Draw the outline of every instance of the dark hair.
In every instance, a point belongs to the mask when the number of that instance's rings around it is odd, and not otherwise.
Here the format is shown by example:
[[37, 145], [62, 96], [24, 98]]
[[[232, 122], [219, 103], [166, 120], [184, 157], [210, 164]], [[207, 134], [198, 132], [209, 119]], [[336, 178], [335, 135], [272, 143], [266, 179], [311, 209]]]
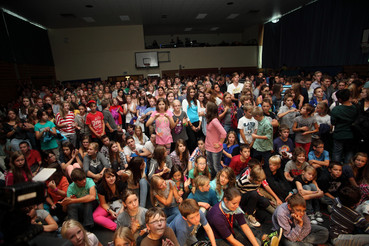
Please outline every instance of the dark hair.
[[37, 112], [37, 117], [40, 121], [42, 117], [45, 112], [47, 115], [46, 109], [39, 109]]
[[167, 99], [161, 98], [160, 97], [157, 101], [156, 107], [156, 111], [159, 112], [159, 107], [158, 106], [160, 102], [164, 102], [165, 106], [165, 109], [163, 110], [167, 111], [168, 109], [168, 104]]
[[108, 201], [109, 201], [114, 197], [121, 197], [122, 194], [119, 193], [119, 191], [118, 187], [116, 187], [114, 195], [113, 193], [106, 181], [105, 176], [115, 176], [116, 178], [115, 184], [117, 182], [118, 178], [116, 172], [111, 168], [107, 168], [104, 170], [103, 177], [101, 180], [101, 183], [106, 193], [106, 196], [108, 197], [104, 198]]
[[328, 169], [332, 169], [335, 165], [338, 166], [340, 166], [342, 169], [343, 165], [339, 162], [335, 161], [330, 161], [330, 163], [328, 167]]
[[[21, 183], [26, 181], [23, 175], [23, 171], [25, 173], [28, 180], [28, 182], [32, 181], [32, 174], [28, 166], [27, 161], [24, 155], [19, 151], [14, 151], [10, 158], [10, 170], [11, 170], [13, 174], [14, 180], [13, 184]], [[14, 161], [21, 156], [23, 156], [24, 160], [24, 163], [22, 167], [18, 167], [14, 165]]]
[[233, 200], [236, 197], [241, 196], [241, 194], [239, 190], [235, 187], [228, 187], [228, 188], [224, 190], [224, 193], [223, 200], [226, 199], [229, 201]]
[[184, 183], [184, 178], [183, 171], [181, 167], [182, 166], [177, 165], [173, 165], [171, 169], [170, 176], [171, 179], [173, 179], [173, 175], [177, 172], [183, 173], [182, 174], [181, 179], [181, 183]]
[[122, 202], [123, 202], [125, 203], [128, 197], [132, 195], [136, 195], [138, 197], [137, 193], [133, 190], [131, 189], [128, 189], [124, 190], [124, 191], [122, 195]]
[[356, 205], [360, 201], [361, 197], [360, 189], [358, 187], [350, 186], [346, 186], [339, 190], [338, 197], [342, 205], [343, 205], [350, 208]]
[[295, 162], [297, 161], [297, 157], [301, 154], [304, 154], [306, 157], [306, 152], [304, 148], [300, 147], [296, 147], [293, 152], [292, 156], [292, 160]]
[[307, 112], [309, 116], [313, 113], [315, 109], [314, 108], [311, 104], [307, 103], [306, 103], [302, 106], [306, 108], [306, 112]]
[[221, 193], [222, 188], [224, 188], [220, 183], [220, 177], [222, 173], [224, 173], [226, 174], [229, 181], [228, 182], [227, 187], [233, 187], [235, 186], [236, 178], [235, 174], [233, 170], [233, 169], [228, 166], [226, 166], [217, 173], [216, 178], [216, 190], [218, 194]]
[[71, 180], [74, 182], [78, 181], [82, 181], [82, 180], [86, 179], [86, 175], [84, 171], [82, 169], [78, 168], [75, 169], [74, 168], [71, 174]]
[[48, 180], [54, 180], [54, 181], [56, 185], [57, 186], [58, 186], [61, 180], [64, 176], [62, 169], [61, 170], [61, 165], [60, 165], [57, 163], [52, 163], [46, 168], [55, 168], [56, 170]]
[[175, 145], [175, 151], [178, 157], [179, 158], [180, 158], [179, 147], [180, 144], [184, 145], [186, 148], [183, 154], [182, 155], [182, 159], [180, 159], [181, 162], [184, 167], [187, 167], [189, 159], [189, 151], [186, 144], [186, 141], [182, 139], [178, 139]]
[[240, 152], [244, 151], [242, 150], [245, 149], [251, 149], [250, 145], [248, 144], [241, 144], [240, 147]]
[[290, 98], [294, 98], [292, 94], [290, 93], [288, 93], [284, 95], [283, 101], [286, 102], [287, 99]]
[[191, 199], [186, 199], [180, 204], [179, 204], [178, 208], [181, 214], [184, 218], [187, 218], [187, 216], [194, 213], [199, 212], [200, 207], [196, 201], [197, 200]]
[[107, 99], [103, 99], [105, 100], [102, 100], [101, 105], [104, 110], [109, 104], [109, 101]]
[[343, 101], [341, 102], [345, 102], [349, 100], [350, 98], [350, 90], [348, 89], [345, 89], [337, 91], [336, 95], [337, 99]]
[[317, 140], [312, 141], [312, 146], [316, 148], [320, 145], [323, 144], [324, 146], [324, 142], [320, 139], [315, 139]]
[[195, 88], [193, 86], [189, 86], [187, 89], [186, 94], [186, 99], [188, 103], [188, 107], [190, 107], [192, 99], [193, 100], [194, 100], [195, 103], [196, 98], [194, 94], [194, 98], [190, 98], [190, 91], [193, 90], [196, 92]]
[[162, 163], [166, 164], [165, 163], [165, 161], [166, 157], [165, 159], [166, 148], [163, 146], [160, 145], [158, 146], [154, 149], [153, 158], [154, 159], [157, 161], [158, 165], [158, 169], [161, 169], [162, 167]]
[[251, 169], [255, 166], [261, 166], [261, 165], [260, 161], [254, 158], [251, 158], [248, 163], [249, 168]]
[[140, 167], [144, 161], [144, 159], [140, 157], [133, 157], [130, 161], [127, 169], [131, 171], [133, 176], [133, 182], [135, 185], [139, 184], [139, 182], [142, 177], [142, 171], [140, 168]]

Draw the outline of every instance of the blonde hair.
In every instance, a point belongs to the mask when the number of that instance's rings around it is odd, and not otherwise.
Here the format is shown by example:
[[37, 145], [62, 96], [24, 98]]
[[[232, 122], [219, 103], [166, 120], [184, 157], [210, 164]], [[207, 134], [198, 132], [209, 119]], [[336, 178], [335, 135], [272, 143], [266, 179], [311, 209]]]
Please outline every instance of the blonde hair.
[[114, 243], [117, 238], [122, 239], [129, 242], [131, 246], [132, 245], [135, 246], [136, 244], [134, 237], [131, 231], [128, 227], [118, 227], [114, 234]]
[[269, 158], [269, 163], [273, 162], [271, 163], [275, 164], [281, 165], [281, 157], [278, 155], [274, 155]]
[[90, 246], [90, 244], [89, 240], [87, 236], [87, 232], [84, 228], [81, 223], [75, 220], [71, 219], [66, 221], [62, 224], [61, 233], [62, 237], [69, 240], [69, 238], [67, 238], [67, 231], [72, 228], [77, 227], [81, 229], [83, 231], [85, 244], [86, 246]]
[[206, 185], [207, 182], [210, 182], [210, 178], [206, 176], [202, 175], [200, 175], [195, 178], [193, 184], [195, 185], [192, 188], [192, 193], [195, 193], [196, 189], [197, 189], [202, 186]]
[[95, 149], [94, 150], [98, 151], [99, 147], [98, 143], [94, 142], [92, 142], [88, 145], [91, 146]]

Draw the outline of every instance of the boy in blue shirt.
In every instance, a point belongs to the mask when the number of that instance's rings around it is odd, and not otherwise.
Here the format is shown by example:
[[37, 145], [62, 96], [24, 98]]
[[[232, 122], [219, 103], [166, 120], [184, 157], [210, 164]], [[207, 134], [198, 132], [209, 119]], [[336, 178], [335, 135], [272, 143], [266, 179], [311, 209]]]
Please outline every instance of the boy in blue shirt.
[[200, 208], [197, 203], [194, 199], [185, 199], [179, 206], [179, 210], [181, 214], [177, 215], [174, 219], [169, 226], [174, 232], [181, 246], [187, 245], [191, 245], [197, 242], [196, 234], [199, 227], [203, 226], [204, 229], [212, 245], [212, 246], [216, 245], [215, 239], [213, 231], [208, 222], [204, 214], [200, 210]]
[[312, 144], [313, 150], [309, 152], [308, 157], [309, 161], [308, 161], [310, 165], [311, 165], [318, 170], [317, 171], [323, 167], [328, 167], [329, 165], [330, 160], [329, 157], [329, 152], [325, 150], [324, 149], [324, 142], [321, 140], [319, 139], [312, 142]]

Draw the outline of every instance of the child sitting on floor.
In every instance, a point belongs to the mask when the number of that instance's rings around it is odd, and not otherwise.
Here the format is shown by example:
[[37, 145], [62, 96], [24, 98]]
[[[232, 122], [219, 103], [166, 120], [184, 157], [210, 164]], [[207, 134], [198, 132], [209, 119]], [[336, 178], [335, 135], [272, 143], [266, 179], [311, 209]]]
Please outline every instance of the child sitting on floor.
[[215, 191], [210, 189], [210, 181], [209, 177], [202, 175], [198, 175], [194, 180], [194, 186], [192, 189], [192, 193], [189, 194], [188, 198], [196, 200], [201, 208], [199, 209], [206, 214], [206, 210], [210, 209], [210, 207], [215, 205], [218, 202], [217, 197]]
[[278, 230], [283, 229], [283, 236], [281, 241], [282, 245], [297, 245], [297, 243], [302, 243], [302, 245], [309, 244], [324, 244], [328, 239], [329, 234], [328, 230], [324, 227], [317, 225], [311, 225], [310, 221], [308, 217], [305, 212], [306, 210], [306, 202], [304, 198], [299, 194], [295, 194], [288, 198], [286, 202], [279, 206], [277, 208], [273, 214], [272, 218], [273, 228], [274, 230]]

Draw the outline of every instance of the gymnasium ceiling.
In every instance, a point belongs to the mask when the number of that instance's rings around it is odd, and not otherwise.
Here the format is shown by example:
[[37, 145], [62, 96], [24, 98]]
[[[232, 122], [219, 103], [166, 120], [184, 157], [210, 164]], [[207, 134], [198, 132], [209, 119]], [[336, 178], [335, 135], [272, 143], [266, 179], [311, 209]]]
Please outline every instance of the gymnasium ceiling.
[[[270, 20], [311, 2], [313, 0], [0, 0], [0, 6], [47, 28], [63, 28], [109, 26], [120, 25], [143, 25], [145, 35], [154, 35], [212, 33], [239, 33], [248, 27], [264, 23]], [[203, 18], [197, 19], [202, 15]]]

